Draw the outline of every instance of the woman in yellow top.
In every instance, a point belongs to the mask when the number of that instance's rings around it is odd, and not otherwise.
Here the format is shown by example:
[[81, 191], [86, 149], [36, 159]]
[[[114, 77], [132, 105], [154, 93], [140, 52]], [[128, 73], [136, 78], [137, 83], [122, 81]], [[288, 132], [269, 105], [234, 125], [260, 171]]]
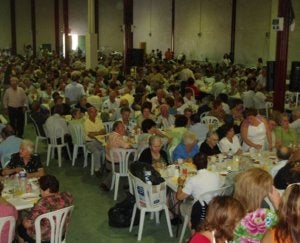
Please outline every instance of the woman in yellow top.
[[295, 243], [300, 242], [300, 183], [295, 183], [289, 185], [286, 189], [282, 197], [282, 200], [279, 206], [278, 216], [279, 218], [278, 222], [275, 227], [267, 231], [261, 243]]

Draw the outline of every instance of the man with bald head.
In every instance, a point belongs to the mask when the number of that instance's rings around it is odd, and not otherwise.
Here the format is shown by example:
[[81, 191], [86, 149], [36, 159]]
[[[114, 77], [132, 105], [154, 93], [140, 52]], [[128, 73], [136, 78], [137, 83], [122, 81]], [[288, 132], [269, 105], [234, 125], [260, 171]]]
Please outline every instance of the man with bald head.
[[281, 146], [277, 149], [277, 153], [276, 154], [278, 159], [278, 163], [271, 169], [270, 173], [272, 176], [274, 178], [280, 169], [286, 165], [290, 157], [292, 152], [290, 148], [286, 146]]
[[109, 98], [103, 102], [102, 106], [102, 110], [106, 111], [107, 112], [112, 112], [116, 110], [116, 109], [119, 108], [120, 103], [118, 98], [117, 100], [117, 98], [118, 95], [116, 91], [112, 90], [111, 90], [109, 94]]
[[7, 110], [10, 122], [10, 123], [16, 132], [16, 134], [19, 138], [23, 136], [24, 129], [25, 113], [27, 105], [27, 98], [24, 89], [18, 86], [18, 81], [19, 81], [17, 77], [11, 77], [10, 82], [10, 87], [6, 89], [6, 90], [3, 97], [3, 105], [6, 112]]

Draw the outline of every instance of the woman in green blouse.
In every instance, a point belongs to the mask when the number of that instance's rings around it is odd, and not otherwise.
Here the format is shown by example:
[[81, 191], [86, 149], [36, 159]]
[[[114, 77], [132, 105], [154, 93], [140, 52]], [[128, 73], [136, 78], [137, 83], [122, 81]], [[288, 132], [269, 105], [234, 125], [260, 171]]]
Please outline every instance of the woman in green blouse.
[[277, 148], [282, 145], [287, 146], [293, 146], [298, 144], [299, 140], [299, 139], [295, 130], [294, 129], [289, 127], [289, 118], [287, 114], [283, 113], [280, 117], [280, 126], [276, 127], [275, 132], [276, 141], [275, 144]]

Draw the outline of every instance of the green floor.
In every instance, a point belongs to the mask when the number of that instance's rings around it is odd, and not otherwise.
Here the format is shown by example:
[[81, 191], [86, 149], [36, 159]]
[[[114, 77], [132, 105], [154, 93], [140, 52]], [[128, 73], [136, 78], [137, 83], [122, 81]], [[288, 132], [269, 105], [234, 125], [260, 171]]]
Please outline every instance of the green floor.
[[[57, 160], [52, 160], [49, 167], [45, 167], [47, 173], [55, 175], [59, 179], [61, 187], [61, 191], [68, 191], [72, 193], [74, 197], [74, 203], [75, 207], [67, 237], [67, 243], [79, 243], [83, 242], [88, 243], [108, 243], [136, 242], [138, 227], [134, 227], [130, 234], [127, 228], [111, 228], [108, 224], [107, 210], [115, 204], [113, 200], [113, 193], [101, 192], [98, 186], [102, 180], [90, 175], [89, 168], [82, 168], [83, 162], [77, 159], [77, 163], [73, 168], [70, 161], [63, 161], [61, 169], [58, 167]], [[147, 216], [145, 221], [143, 234], [141, 242], [177, 242], [180, 238], [170, 238], [169, 236], [164, 214], [162, 214], [161, 223], [158, 225]], [[28, 124], [24, 136], [26, 138], [35, 139], [35, 135], [32, 124]], [[43, 164], [46, 165], [46, 145], [42, 142], [39, 147], [39, 154], [41, 155]], [[118, 200], [121, 200], [125, 195], [122, 187], [119, 192]], [[173, 234], [175, 235], [177, 229], [173, 226]]]

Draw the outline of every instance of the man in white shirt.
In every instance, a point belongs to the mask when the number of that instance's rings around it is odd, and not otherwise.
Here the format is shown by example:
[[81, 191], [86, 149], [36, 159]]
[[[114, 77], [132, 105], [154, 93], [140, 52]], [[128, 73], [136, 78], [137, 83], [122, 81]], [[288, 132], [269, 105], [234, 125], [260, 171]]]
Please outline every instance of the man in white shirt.
[[67, 103], [71, 104], [75, 104], [79, 102], [81, 96], [85, 95], [85, 93], [83, 85], [79, 84], [78, 81], [79, 81], [81, 76], [81, 72], [77, 71], [73, 71], [71, 74], [71, 83], [66, 86], [65, 89], [65, 96], [67, 100]]
[[291, 128], [295, 129], [297, 133], [297, 134], [300, 138], [300, 108], [295, 108], [297, 109], [293, 110], [292, 114], [293, 120], [294, 121], [290, 123], [289, 126]]
[[169, 113], [169, 105], [165, 104], [162, 104], [160, 107], [160, 114], [157, 119], [157, 122], [155, 123], [159, 124], [157, 125], [163, 129], [165, 129], [173, 127], [175, 122], [175, 117]]
[[276, 153], [278, 160], [277, 164], [271, 169], [270, 173], [274, 179], [279, 170], [287, 164], [288, 160], [290, 157], [292, 152], [290, 148], [286, 146], [281, 146], [277, 149], [277, 153]]
[[103, 102], [102, 106], [102, 110], [108, 112], [110, 112], [117, 109], [118, 107], [119, 109], [120, 102], [119, 104], [119, 99], [117, 99], [117, 92], [113, 90], [109, 92], [109, 98], [105, 101]]
[[25, 112], [27, 105], [27, 97], [24, 90], [22, 88], [18, 86], [18, 81], [19, 81], [17, 77], [11, 77], [10, 82], [10, 87], [6, 89], [6, 90], [3, 97], [3, 106], [6, 112], [8, 112], [9, 119], [10, 123], [16, 132], [16, 134], [19, 138], [23, 136], [25, 119]]

